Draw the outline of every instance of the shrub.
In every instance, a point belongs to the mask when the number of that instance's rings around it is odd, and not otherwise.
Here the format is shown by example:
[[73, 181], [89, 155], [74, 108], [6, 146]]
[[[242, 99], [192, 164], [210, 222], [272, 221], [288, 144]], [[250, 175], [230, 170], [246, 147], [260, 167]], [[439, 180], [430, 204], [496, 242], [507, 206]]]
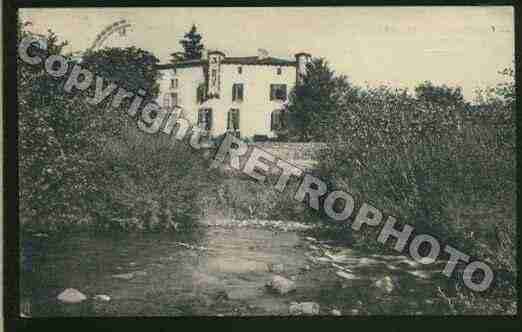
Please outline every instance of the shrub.
[[128, 229], [154, 230], [177, 227], [180, 223], [190, 227], [190, 222], [198, 217], [200, 205], [197, 199], [198, 193], [217, 182], [210, 170], [210, 162], [202, 156], [201, 151], [195, 151], [185, 142], [174, 141], [174, 137], [170, 137], [163, 134], [151, 135], [141, 132], [136, 126], [129, 126], [121, 138], [112, 140], [108, 145], [103, 155], [102, 165], [106, 172], [104, 191], [106, 192], [107, 202], [101, 201], [97, 212], [98, 218], [108, 224], [102, 226]]

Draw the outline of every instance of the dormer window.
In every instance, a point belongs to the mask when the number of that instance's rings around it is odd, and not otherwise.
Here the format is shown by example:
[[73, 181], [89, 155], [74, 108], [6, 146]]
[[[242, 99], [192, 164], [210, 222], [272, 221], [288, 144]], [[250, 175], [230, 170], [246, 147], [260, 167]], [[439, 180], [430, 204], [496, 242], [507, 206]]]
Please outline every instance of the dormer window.
[[282, 73], [282, 68], [280, 67], [278, 68], [277, 69], [277, 75], [281, 75]]
[[240, 66], [237, 68], [238, 74], [242, 74], [242, 67]]

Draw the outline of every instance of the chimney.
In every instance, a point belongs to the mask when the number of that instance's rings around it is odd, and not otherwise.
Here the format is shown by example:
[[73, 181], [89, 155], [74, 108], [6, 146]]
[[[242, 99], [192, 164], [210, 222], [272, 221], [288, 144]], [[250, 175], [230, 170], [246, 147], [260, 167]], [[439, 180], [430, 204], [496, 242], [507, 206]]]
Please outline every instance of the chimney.
[[259, 48], [261, 49], [258, 49], [258, 60], [262, 60], [267, 58], [269, 54], [269, 52], [267, 50], [263, 49]]
[[306, 76], [307, 70], [307, 65], [311, 60], [311, 55], [307, 53], [303, 52], [295, 54], [296, 62], [296, 76], [297, 84], [301, 84], [304, 76]]

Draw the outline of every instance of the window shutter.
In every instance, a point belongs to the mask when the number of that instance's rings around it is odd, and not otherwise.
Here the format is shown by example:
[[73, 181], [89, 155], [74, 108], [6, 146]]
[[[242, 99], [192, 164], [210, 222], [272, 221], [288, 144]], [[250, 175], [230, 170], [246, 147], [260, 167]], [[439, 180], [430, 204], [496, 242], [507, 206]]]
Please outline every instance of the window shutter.
[[233, 84], [232, 89], [232, 101], [235, 101], [237, 97], [236, 95], [236, 91], [237, 85], [235, 84]]
[[239, 110], [237, 109], [233, 109], [231, 110], [232, 116], [232, 121], [231, 125], [232, 129], [237, 130], [239, 129]]
[[211, 109], [207, 109], [205, 114], [206, 116], [206, 130], [211, 130], [212, 126], [212, 111]]
[[275, 98], [275, 87], [272, 83], [270, 86], [270, 100], [274, 100]]
[[227, 130], [230, 130], [231, 128], [231, 116], [232, 110], [230, 110], [227, 114]]
[[270, 130], [273, 131], [274, 131], [274, 112], [271, 113], [270, 124]]
[[287, 114], [286, 110], [281, 110], [281, 115], [280, 113], [281, 121], [281, 129], [286, 129], [287, 127]]
[[239, 92], [239, 100], [243, 101], [243, 84], [241, 84], [237, 87], [239, 88], [238, 94]]

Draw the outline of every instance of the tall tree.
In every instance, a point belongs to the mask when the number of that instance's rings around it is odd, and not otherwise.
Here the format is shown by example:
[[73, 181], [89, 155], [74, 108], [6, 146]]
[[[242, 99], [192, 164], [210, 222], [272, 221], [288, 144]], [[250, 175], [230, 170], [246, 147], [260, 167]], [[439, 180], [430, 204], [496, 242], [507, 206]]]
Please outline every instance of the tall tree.
[[[202, 57], [202, 50], [204, 49], [204, 45], [201, 43], [202, 37], [197, 31], [196, 25], [193, 25], [189, 32], [184, 35], [184, 39], [180, 40], [180, 44], [183, 46], [185, 54], [184, 55], [186, 60], [199, 59]], [[176, 54], [174, 52], [173, 56]]]
[[85, 54], [82, 60], [82, 66], [103, 77], [106, 81], [110, 81], [127, 90], [135, 93], [140, 89], [145, 90], [146, 96], [143, 100], [155, 99], [159, 92], [158, 80], [160, 77], [160, 73], [156, 67], [160, 60], [150, 52], [142, 49], [132, 46], [124, 48], [105, 48]]
[[336, 76], [333, 70], [329, 66], [328, 62], [321, 58], [317, 59], [313, 59], [307, 66], [307, 75], [303, 78], [303, 82], [299, 85], [295, 87], [290, 96], [290, 102], [286, 110], [288, 118], [288, 127], [287, 131], [288, 139], [296, 141], [322, 141], [328, 133], [339, 109], [338, 105], [342, 102], [348, 102], [357, 96], [357, 89], [351, 86], [345, 76]]

